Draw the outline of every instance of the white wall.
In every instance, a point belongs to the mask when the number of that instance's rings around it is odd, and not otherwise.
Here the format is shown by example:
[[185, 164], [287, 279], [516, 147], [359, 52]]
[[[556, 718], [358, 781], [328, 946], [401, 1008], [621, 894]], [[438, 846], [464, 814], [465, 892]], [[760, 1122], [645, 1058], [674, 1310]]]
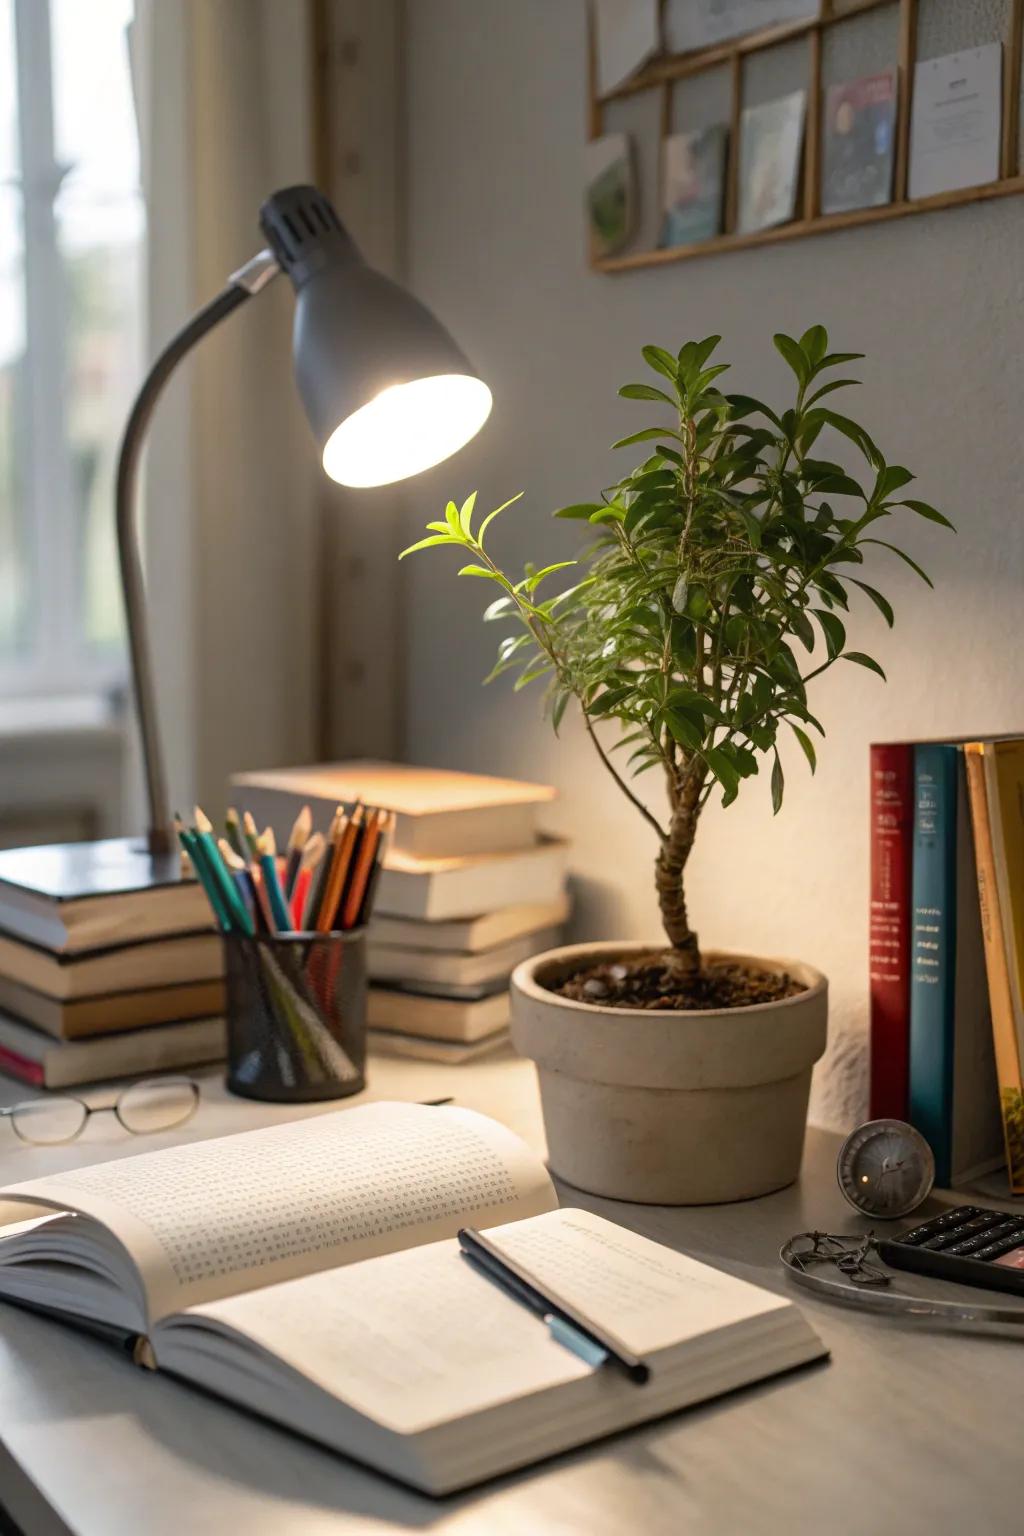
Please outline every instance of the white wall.
[[[825, 322], [837, 347], [866, 352], [856, 410], [890, 457], [918, 472], [921, 496], [947, 510], [961, 530], [956, 538], [908, 515], [902, 539], [936, 579], [934, 595], [884, 552], [874, 577], [898, 609], [892, 636], [872, 609], [857, 612], [849, 626], [851, 646], [878, 653], [890, 677], [887, 687], [855, 666], [838, 666], [817, 685], [811, 704], [829, 733], [813, 780], [797, 750], [787, 753], [787, 803], [773, 821], [766, 776], [749, 784], [731, 809], [709, 808], [692, 862], [691, 905], [703, 943], [802, 957], [821, 966], [832, 980], [831, 1046], [816, 1080], [813, 1116], [841, 1126], [864, 1109], [866, 1005], [867, 749], [869, 740], [1023, 729], [1024, 553], [1019, 416], [1024, 340], [1024, 200], [1010, 199], [820, 238], [613, 277], [592, 274], [585, 265], [581, 195], [585, 52], [582, 5], [566, 0], [416, 0], [408, 6], [408, 253], [411, 284], [444, 318], [495, 390], [493, 421], [463, 455], [415, 485], [404, 530], [409, 534], [451, 497], [479, 488], [482, 505], [527, 491], [494, 541], [510, 563], [571, 554], [576, 526], [548, 522], [551, 508], [590, 496], [614, 477], [607, 444], [642, 422], [643, 407], [616, 399], [618, 384], [643, 376], [638, 348], [721, 331], [737, 390], [774, 392], [786, 387], [786, 371], [771, 346], [771, 332]], [[407, 755], [413, 760], [552, 779], [562, 791], [558, 823], [575, 841], [579, 936], [656, 937], [651, 837], [599, 767], [575, 725], [556, 743], [539, 717], [539, 695], [498, 683], [481, 692], [496, 636], [479, 625], [483, 584], [457, 578], [451, 553], [438, 549], [406, 562]], [[657, 795], [653, 774], [639, 783]]]

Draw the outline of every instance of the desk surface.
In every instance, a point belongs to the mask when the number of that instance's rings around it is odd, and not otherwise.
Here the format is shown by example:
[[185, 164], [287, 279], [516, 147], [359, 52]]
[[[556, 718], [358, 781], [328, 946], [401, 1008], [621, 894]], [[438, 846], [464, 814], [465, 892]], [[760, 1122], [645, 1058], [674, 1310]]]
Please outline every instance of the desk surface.
[[[222, 1536], [226, 1529], [259, 1536], [382, 1536], [396, 1532], [612, 1536], [640, 1530], [651, 1536], [778, 1536], [827, 1531], [829, 1536], [865, 1536], [896, 1529], [904, 1536], [953, 1536], [968, 1530], [1020, 1530], [1020, 1344], [997, 1339], [946, 1336], [845, 1311], [804, 1295], [800, 1300], [833, 1353], [831, 1362], [570, 1454], [465, 1495], [434, 1502], [164, 1378], [140, 1371], [99, 1342], [10, 1308], [0, 1309], [0, 1501], [30, 1536], [180, 1536]], [[785, 1236], [807, 1228], [857, 1229], [834, 1184], [835, 1137], [811, 1131], [800, 1183], [774, 1196], [740, 1205], [673, 1210], [588, 1199], [566, 1189], [564, 1197], [749, 1279], [783, 1291], [776, 1253]], [[372, 1097], [427, 1099], [454, 1093], [459, 1103], [494, 1114], [539, 1147], [542, 1131], [531, 1065], [504, 1056], [458, 1069], [381, 1060], [374, 1065]], [[77, 1148], [39, 1152], [1, 1143], [0, 1182], [137, 1150], [103, 1116]], [[230, 1100], [212, 1077], [191, 1133], [196, 1138], [248, 1127], [289, 1113]], [[20, 1095], [0, 1089], [0, 1102]]]

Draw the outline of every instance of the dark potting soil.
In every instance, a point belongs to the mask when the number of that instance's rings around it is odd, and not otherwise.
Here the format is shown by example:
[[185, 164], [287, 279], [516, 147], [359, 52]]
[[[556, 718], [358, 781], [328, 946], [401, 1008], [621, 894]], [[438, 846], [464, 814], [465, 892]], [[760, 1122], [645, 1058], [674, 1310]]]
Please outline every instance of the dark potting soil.
[[603, 1007], [687, 1011], [736, 1008], [781, 1000], [798, 994], [807, 988], [787, 973], [773, 973], [729, 962], [707, 964], [698, 976], [685, 981], [665, 963], [664, 953], [653, 952], [629, 959], [592, 965], [550, 985], [549, 990], [566, 998]]

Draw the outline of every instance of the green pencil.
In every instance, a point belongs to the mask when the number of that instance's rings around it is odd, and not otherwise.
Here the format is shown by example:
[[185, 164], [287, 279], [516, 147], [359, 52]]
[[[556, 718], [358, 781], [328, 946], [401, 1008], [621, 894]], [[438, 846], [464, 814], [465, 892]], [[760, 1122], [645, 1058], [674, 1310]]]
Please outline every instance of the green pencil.
[[228, 928], [252, 936], [255, 932], [254, 922], [243, 901], [236, 885], [221, 856], [214, 836], [212, 823], [199, 806], [195, 806], [195, 834], [198, 844], [203, 850], [212, 877], [220, 890], [229, 918]]

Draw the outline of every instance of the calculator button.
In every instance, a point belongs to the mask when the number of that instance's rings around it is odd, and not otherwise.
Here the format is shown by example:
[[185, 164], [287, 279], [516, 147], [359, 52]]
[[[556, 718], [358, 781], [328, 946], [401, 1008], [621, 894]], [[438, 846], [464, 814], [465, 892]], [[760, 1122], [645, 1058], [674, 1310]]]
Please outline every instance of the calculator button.
[[1015, 1229], [998, 1236], [993, 1236], [993, 1240], [976, 1252], [973, 1257], [986, 1261], [999, 1257], [1020, 1246], [1022, 1241], [1022, 1234]]
[[990, 1235], [986, 1233], [962, 1240], [942, 1250], [946, 1254], [953, 1256], [966, 1256], [976, 1254], [991, 1242]]

